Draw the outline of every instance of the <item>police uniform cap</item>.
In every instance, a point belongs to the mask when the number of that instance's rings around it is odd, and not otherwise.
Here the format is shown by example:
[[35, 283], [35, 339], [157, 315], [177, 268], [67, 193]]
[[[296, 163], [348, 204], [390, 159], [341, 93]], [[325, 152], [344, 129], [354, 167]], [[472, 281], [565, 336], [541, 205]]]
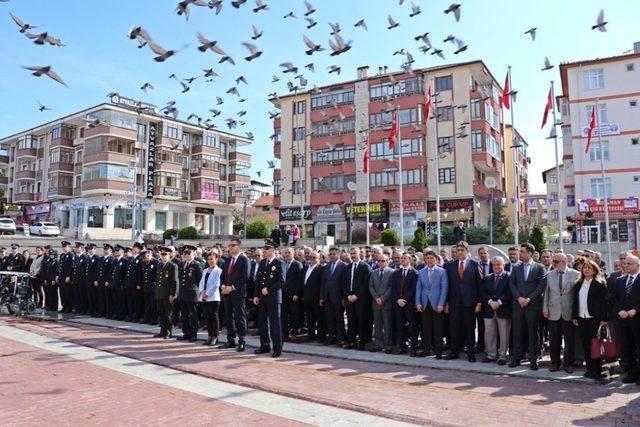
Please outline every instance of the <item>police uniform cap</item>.
[[124, 251], [128, 252], [132, 250], [132, 248], [130, 247], [124, 247]]
[[0, 248], [0, 252], [2, 252], [6, 251], [6, 248], [2, 247]]
[[172, 251], [171, 247], [163, 246], [159, 246], [157, 250], [161, 253], [173, 253], [173, 249]]
[[67, 241], [62, 241], [61, 244], [62, 247], [69, 246], [71, 245], [71, 243]]
[[112, 248], [116, 251], [123, 251], [126, 249], [121, 245], [116, 245]]
[[274, 241], [270, 239], [265, 239], [264, 247], [267, 248], [274, 248], [274, 249], [278, 247]]
[[149, 250], [145, 249], [141, 251], [140, 254], [141, 256], [145, 256], [146, 254], [152, 252]]
[[50, 249], [49, 255], [58, 255], [58, 251], [54, 249], [52, 249], [51, 251]]
[[86, 246], [86, 248], [87, 250], [96, 248], [96, 245], [92, 243], [88, 243]]
[[108, 244], [104, 244], [103, 247], [103, 249], [108, 249], [112, 250], [115, 248], [112, 245]]
[[12, 249], [19, 248], [20, 246], [20, 245], [16, 243], [12, 243], [11, 246]]
[[187, 244], [183, 246], [183, 250], [197, 251], [196, 250], [197, 248], [195, 246]]
[[75, 246], [76, 248], [81, 247], [85, 247], [85, 244], [81, 242], [75, 242]]
[[141, 251], [145, 249], [145, 246], [141, 243], [135, 242], [137, 243], [134, 243], [132, 247], [134, 248], [138, 247]]

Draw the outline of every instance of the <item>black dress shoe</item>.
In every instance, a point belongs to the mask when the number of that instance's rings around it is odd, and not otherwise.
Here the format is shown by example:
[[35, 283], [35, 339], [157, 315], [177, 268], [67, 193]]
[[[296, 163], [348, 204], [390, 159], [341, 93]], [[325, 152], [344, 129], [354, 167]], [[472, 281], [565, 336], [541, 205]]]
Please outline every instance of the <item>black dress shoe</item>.
[[155, 338], [161, 338], [166, 336], [166, 334], [160, 332], [155, 334], [152, 336]]
[[223, 344], [218, 347], [220, 349], [228, 349], [235, 348], [235, 342], [229, 341], [227, 341], [227, 342]]
[[197, 340], [197, 338], [195, 337], [191, 337], [190, 339], [189, 337], [189, 342], [192, 343], [196, 342]]
[[271, 356], [273, 358], [277, 358], [281, 356], [281, 352], [277, 351], [278, 352], [273, 352]]
[[417, 351], [415, 349], [411, 349], [409, 353], [409, 356], [412, 357], [417, 357]]
[[241, 341], [238, 343], [237, 352], [244, 352], [245, 350], [245, 342], [243, 341]]
[[476, 362], [476, 358], [474, 353], [473, 352], [469, 352], [467, 355], [467, 358], [470, 363], [474, 363]]
[[451, 353], [445, 356], [444, 355], [444, 360], [450, 360], [457, 359], [459, 358], [459, 354], [457, 353]]
[[481, 363], [492, 363], [496, 362], [496, 359], [488, 358], [490, 357], [486, 357], [481, 360]]
[[442, 360], [442, 353], [440, 352], [436, 352], [436, 359], [440, 360], [441, 358]]
[[512, 368], [519, 366], [520, 366], [520, 361], [516, 359], [514, 359], [509, 363], [509, 367]]
[[182, 335], [182, 336], [175, 338], [179, 341], [185, 341], [189, 339], [190, 338], [185, 335]]
[[632, 375], [627, 375], [623, 378], [622, 378], [621, 382], [625, 384], [634, 383], [639, 379], [636, 376]]
[[343, 346], [345, 347], [343, 348], [348, 349], [352, 349], [356, 347], [355, 344], [351, 343], [349, 343]]
[[260, 347], [253, 352], [256, 354], [262, 354], [271, 352], [269, 347]]
[[335, 344], [337, 348], [342, 348], [344, 344], [343, 343], [342, 341], [338, 340]]
[[212, 339], [214, 338], [210, 337], [209, 336], [208, 340], [207, 340], [201, 345], [207, 346], [211, 346], [212, 344]]
[[537, 371], [539, 368], [536, 360], [531, 360], [530, 363], [530, 370], [532, 370]]
[[499, 359], [497, 362], [498, 365], [501, 366], [505, 365], [506, 364], [506, 360], [504, 359]]

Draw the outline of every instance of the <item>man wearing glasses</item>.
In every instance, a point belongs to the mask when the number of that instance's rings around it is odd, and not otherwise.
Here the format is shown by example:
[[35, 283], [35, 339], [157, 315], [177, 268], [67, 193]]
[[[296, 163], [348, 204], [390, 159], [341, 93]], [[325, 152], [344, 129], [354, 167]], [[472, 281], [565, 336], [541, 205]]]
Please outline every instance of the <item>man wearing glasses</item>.
[[547, 287], [544, 293], [542, 314], [548, 321], [551, 363], [549, 369], [552, 373], [560, 368], [560, 351], [563, 338], [565, 343], [563, 363], [565, 371], [569, 374], [573, 373], [575, 333], [575, 327], [572, 322], [573, 316], [574, 295], [573, 288], [580, 275], [577, 271], [567, 267], [567, 256], [561, 253], [553, 254], [553, 269], [549, 270], [546, 277]]
[[224, 264], [220, 280], [222, 298], [224, 302], [224, 310], [227, 328], [227, 343], [219, 347], [228, 349], [236, 347], [235, 341], [238, 337], [238, 344], [237, 351], [241, 352], [245, 350], [245, 340], [247, 325], [245, 299], [247, 296], [247, 285], [250, 275], [250, 263], [247, 257], [242, 252], [242, 247], [240, 239], [231, 239], [227, 249], [229, 255]]

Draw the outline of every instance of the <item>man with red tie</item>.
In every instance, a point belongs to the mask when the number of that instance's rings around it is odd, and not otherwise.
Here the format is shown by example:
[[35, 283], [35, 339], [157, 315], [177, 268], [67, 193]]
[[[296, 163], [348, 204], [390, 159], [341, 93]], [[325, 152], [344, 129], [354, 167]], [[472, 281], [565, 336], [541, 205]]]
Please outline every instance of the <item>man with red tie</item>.
[[250, 275], [250, 264], [248, 259], [242, 252], [242, 247], [239, 239], [231, 239], [228, 248], [229, 257], [225, 261], [222, 271], [220, 280], [221, 286], [221, 292], [224, 303], [224, 309], [227, 326], [227, 343], [222, 345], [221, 348], [234, 348], [236, 336], [238, 339], [238, 344], [237, 351], [241, 352], [245, 350], [245, 338], [247, 327], [245, 299], [247, 295], [247, 285]]
[[[490, 260], [490, 256], [488, 248], [485, 246], [481, 246], [478, 250], [478, 263], [481, 280], [483, 280], [492, 273], [492, 266]], [[476, 353], [480, 353], [484, 352], [485, 346], [485, 342], [484, 338], [485, 334], [485, 325], [483, 312], [482, 311], [476, 314], [476, 321], [478, 332], [478, 338], [475, 350]]]
[[417, 329], [414, 321], [415, 317], [415, 297], [416, 285], [418, 278], [418, 273], [411, 265], [411, 255], [406, 252], [401, 255], [400, 265], [393, 274], [391, 282], [392, 284], [392, 289], [391, 293], [392, 297], [394, 315], [397, 331], [397, 343], [396, 354], [407, 354], [407, 335], [410, 339], [410, 357], [416, 357], [417, 345]]

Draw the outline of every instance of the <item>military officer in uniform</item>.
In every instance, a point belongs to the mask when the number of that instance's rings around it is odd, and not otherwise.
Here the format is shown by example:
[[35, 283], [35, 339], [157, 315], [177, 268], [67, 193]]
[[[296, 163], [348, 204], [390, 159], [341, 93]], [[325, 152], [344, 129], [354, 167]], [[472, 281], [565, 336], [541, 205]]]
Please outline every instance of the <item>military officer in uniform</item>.
[[258, 306], [258, 322], [260, 337], [260, 347], [254, 352], [258, 354], [269, 353], [271, 343], [273, 347], [272, 357], [276, 358], [280, 356], [282, 351], [282, 338], [280, 318], [280, 308], [282, 301], [282, 289], [284, 282], [282, 261], [275, 257], [275, 250], [277, 246], [272, 240], [266, 239], [263, 251], [264, 258], [260, 263], [254, 297], [254, 304]]
[[92, 243], [87, 243], [86, 248], [85, 275], [85, 281], [84, 285], [85, 289], [86, 303], [85, 308], [86, 313], [92, 316], [96, 316], [98, 312], [98, 306], [97, 301], [99, 281], [98, 283], [99, 273], [100, 257], [95, 252], [96, 245]]
[[154, 294], [155, 293], [157, 272], [159, 261], [153, 257], [152, 251], [144, 250], [139, 254], [142, 256], [142, 285], [144, 308], [144, 313], [140, 322], [155, 325], [158, 323], [157, 306]]
[[200, 264], [194, 260], [196, 247], [191, 245], [184, 245], [183, 250], [183, 264], [180, 273], [180, 277], [179, 290], [176, 299], [180, 304], [182, 319], [182, 326], [183, 336], [176, 338], [179, 340], [187, 340], [194, 343], [197, 339], [197, 333], [199, 324], [197, 314], [198, 292], [198, 288], [202, 273], [202, 268]]
[[140, 318], [140, 307], [142, 304], [142, 258], [139, 253], [144, 249], [143, 245], [139, 243], [135, 243], [132, 249], [132, 256], [127, 259], [125, 282], [126, 302], [126, 314], [125, 321], [138, 322]]
[[112, 251], [114, 247], [108, 244], [103, 244], [103, 255], [100, 259], [98, 273], [98, 282], [96, 298], [97, 307], [96, 312], [97, 312], [96, 317], [105, 317], [111, 310], [107, 296], [107, 289], [113, 263]]
[[155, 293], [155, 297], [157, 304], [158, 319], [160, 326], [160, 332], [153, 336], [157, 338], [170, 338], [172, 334], [171, 312], [175, 293], [179, 278], [179, 267], [171, 261], [172, 255], [172, 251], [166, 247], [159, 248], [160, 256], [160, 260], [157, 267], [157, 271]]
[[56, 281], [59, 287], [60, 297], [62, 307], [61, 312], [66, 313], [72, 312], [73, 304], [73, 285], [72, 281], [73, 271], [74, 255], [70, 248], [71, 244], [67, 241], [61, 242], [62, 248], [62, 253], [59, 258]]
[[85, 291], [85, 281], [87, 256], [84, 252], [85, 245], [81, 242], [75, 242], [75, 255], [73, 259], [72, 276], [73, 306], [74, 312], [78, 314], [87, 314], [87, 297]]
[[127, 262], [123, 255], [125, 248], [119, 244], [114, 247], [114, 257], [111, 272], [109, 279], [108, 284], [105, 284], [107, 293], [108, 309], [107, 318], [120, 320], [124, 320], [126, 309], [124, 302], [124, 281], [126, 272]]
[[58, 296], [58, 286], [56, 282], [56, 278], [58, 267], [58, 255], [56, 250], [49, 250], [49, 255], [46, 264], [44, 272], [45, 298], [45, 310], [57, 312], [59, 303]]

